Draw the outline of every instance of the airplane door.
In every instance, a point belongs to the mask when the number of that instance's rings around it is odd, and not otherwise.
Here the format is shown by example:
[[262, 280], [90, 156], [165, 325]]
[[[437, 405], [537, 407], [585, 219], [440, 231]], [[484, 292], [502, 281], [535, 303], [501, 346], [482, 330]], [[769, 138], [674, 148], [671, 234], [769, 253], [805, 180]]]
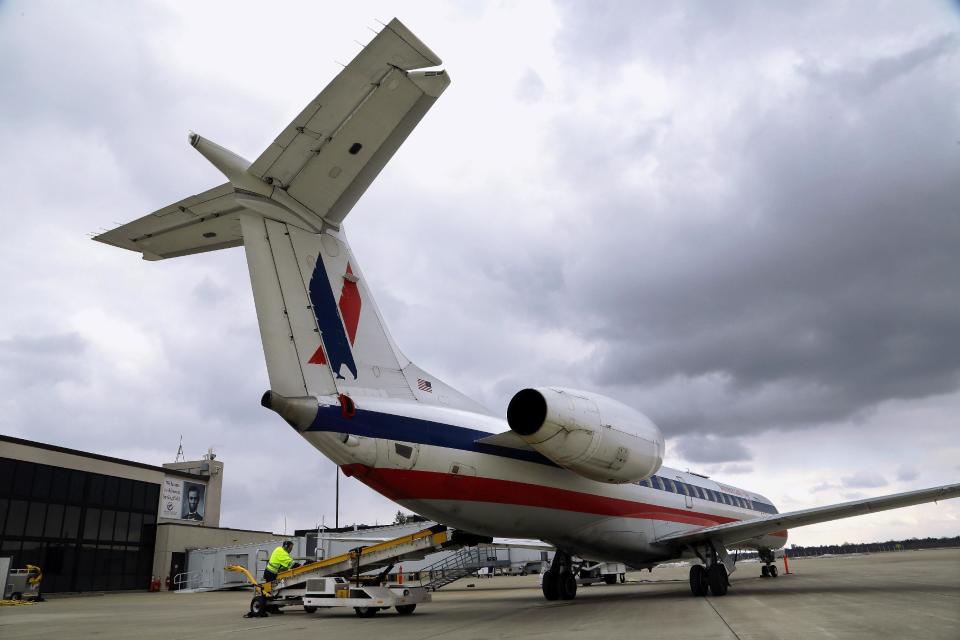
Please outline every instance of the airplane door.
[[684, 496], [686, 508], [691, 509], [693, 508], [693, 497], [688, 493], [692, 490], [677, 476], [676, 482], [681, 493]]

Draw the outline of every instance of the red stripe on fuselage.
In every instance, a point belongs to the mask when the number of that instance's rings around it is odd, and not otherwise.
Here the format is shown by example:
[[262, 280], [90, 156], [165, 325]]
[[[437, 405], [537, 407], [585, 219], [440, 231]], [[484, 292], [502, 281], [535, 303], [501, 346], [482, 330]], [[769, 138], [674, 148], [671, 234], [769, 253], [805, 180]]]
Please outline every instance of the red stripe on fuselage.
[[739, 521], [734, 518], [653, 504], [638, 502], [527, 483], [445, 473], [370, 467], [359, 463], [342, 466], [345, 475], [354, 476], [379, 493], [393, 500], [454, 500], [484, 502], [554, 509], [609, 516], [677, 522], [704, 527]]

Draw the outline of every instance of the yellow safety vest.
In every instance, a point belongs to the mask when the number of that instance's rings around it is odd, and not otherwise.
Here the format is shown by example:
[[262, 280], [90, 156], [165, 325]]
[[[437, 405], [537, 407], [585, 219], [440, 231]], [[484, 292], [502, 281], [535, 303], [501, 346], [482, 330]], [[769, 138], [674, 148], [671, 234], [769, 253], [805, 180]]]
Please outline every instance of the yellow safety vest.
[[292, 566], [293, 562], [292, 558], [285, 550], [282, 546], [279, 546], [273, 550], [268, 562], [267, 569], [275, 573], [288, 569]]

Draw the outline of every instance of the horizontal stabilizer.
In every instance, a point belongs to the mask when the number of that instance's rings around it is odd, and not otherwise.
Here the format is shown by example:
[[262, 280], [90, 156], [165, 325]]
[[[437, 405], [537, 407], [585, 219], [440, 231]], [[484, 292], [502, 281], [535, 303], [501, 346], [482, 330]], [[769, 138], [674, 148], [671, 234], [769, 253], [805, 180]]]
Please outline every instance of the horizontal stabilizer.
[[188, 142], [230, 180], [226, 184], [181, 201], [93, 238], [98, 241], [139, 252], [152, 261], [242, 245], [240, 215], [244, 213], [280, 222], [314, 234], [339, 227], [351, 209], [450, 82], [445, 71], [411, 71], [440, 65], [440, 59], [395, 18], [350, 62], [253, 163], [199, 135], [191, 133]]
[[239, 246], [243, 243], [238, 215], [243, 211], [243, 207], [235, 201], [233, 185], [226, 183], [197, 195], [192, 196], [158, 210], [141, 218], [94, 237], [96, 241], [142, 253], [145, 259], [156, 260]]

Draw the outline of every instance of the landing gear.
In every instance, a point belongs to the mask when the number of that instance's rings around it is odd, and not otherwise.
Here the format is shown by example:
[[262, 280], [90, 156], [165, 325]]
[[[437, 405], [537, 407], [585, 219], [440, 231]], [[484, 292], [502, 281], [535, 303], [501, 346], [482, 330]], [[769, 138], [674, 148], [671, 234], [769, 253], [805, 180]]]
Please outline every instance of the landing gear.
[[722, 596], [726, 594], [728, 589], [729, 584], [727, 572], [725, 566], [721, 563], [715, 563], [707, 569], [707, 577], [711, 593], [715, 596]]
[[575, 577], [570, 570], [564, 570], [559, 575], [559, 594], [561, 600], [573, 600], [576, 596], [578, 584]]
[[772, 550], [766, 549], [761, 549], [759, 555], [761, 560], [765, 563], [761, 568], [761, 577], [770, 577], [774, 578], [778, 576], [778, 569], [775, 563], [775, 556]]
[[557, 549], [551, 567], [543, 573], [541, 586], [544, 597], [548, 600], [571, 600], [576, 597], [577, 583], [574, 573], [570, 554]]
[[610, 585], [616, 584], [618, 578], [617, 574], [607, 574], [603, 576], [605, 584]]
[[560, 599], [559, 583], [558, 576], [552, 569], [549, 569], [543, 573], [541, 587], [545, 599], [552, 601]]
[[706, 567], [699, 564], [691, 565], [689, 577], [691, 591], [694, 596], [698, 597], [707, 596], [709, 587]]
[[723, 596], [728, 592], [729, 582], [727, 566], [733, 567], [733, 560], [723, 546], [717, 546], [709, 543], [706, 547], [692, 549], [704, 564], [696, 564], [690, 567], [689, 582], [692, 595], [696, 597], [702, 597], [710, 594], [714, 596]]

